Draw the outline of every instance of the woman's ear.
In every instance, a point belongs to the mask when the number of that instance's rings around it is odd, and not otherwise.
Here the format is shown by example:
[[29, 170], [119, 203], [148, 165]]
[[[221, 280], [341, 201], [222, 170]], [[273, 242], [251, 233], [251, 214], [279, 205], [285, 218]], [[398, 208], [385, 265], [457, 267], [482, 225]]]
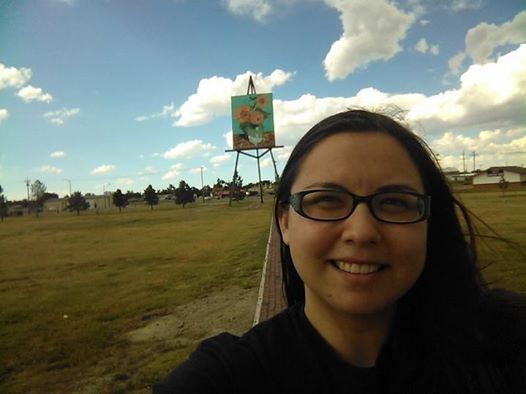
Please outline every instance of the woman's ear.
[[281, 232], [283, 242], [288, 246], [289, 245], [288, 232], [288, 217], [289, 213], [288, 208], [280, 208], [278, 212], [279, 227]]

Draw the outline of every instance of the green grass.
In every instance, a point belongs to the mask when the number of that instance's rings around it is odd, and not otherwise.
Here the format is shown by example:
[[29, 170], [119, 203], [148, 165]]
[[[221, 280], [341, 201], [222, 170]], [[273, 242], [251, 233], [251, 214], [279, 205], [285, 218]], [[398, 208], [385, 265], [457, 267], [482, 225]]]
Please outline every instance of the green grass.
[[[191, 204], [184, 209], [167, 204], [154, 208], [130, 208], [119, 213], [45, 215], [39, 218], [9, 218], [0, 225], [0, 393], [97, 392], [141, 392], [149, 392], [148, 386], [184, 359], [201, 338], [197, 336], [188, 343], [168, 343], [161, 341], [132, 343], [126, 339], [125, 333], [148, 324], [148, 319], [169, 314], [177, 307], [208, 294], [237, 286], [254, 289], [259, 283], [270, 221], [272, 204], [269, 200], [261, 208], [257, 203], [245, 201], [228, 206], [212, 202], [205, 204]], [[468, 207], [513, 244], [492, 240], [480, 242], [484, 277], [495, 286], [526, 292], [526, 268], [524, 251], [526, 238], [526, 192], [490, 193], [458, 193]], [[98, 389], [83, 386], [82, 382], [98, 380]]]
[[165, 373], [167, 366], [187, 356], [192, 345], [181, 347], [160, 345], [129, 344], [122, 334], [145, 324], [142, 318], [168, 314], [176, 307], [210, 293], [234, 286], [254, 289], [259, 283], [271, 214], [271, 201], [260, 207], [255, 203], [241, 202], [228, 206], [215, 204], [203, 205], [191, 204], [185, 208], [169, 206], [109, 213], [76, 215], [64, 214], [25, 218], [9, 218], [0, 225], [0, 392], [91, 392], [73, 384], [85, 378], [87, 369], [94, 377], [113, 376], [104, 386], [110, 392], [128, 392], [144, 388]]
[[500, 287], [526, 293], [526, 191], [512, 191], [504, 193], [500, 192], [460, 193], [459, 197], [469, 209], [485, 222], [501, 236], [511, 242], [504, 242], [493, 238], [491, 233], [481, 222], [474, 221], [482, 235], [478, 240], [478, 248], [483, 276], [492, 287]]

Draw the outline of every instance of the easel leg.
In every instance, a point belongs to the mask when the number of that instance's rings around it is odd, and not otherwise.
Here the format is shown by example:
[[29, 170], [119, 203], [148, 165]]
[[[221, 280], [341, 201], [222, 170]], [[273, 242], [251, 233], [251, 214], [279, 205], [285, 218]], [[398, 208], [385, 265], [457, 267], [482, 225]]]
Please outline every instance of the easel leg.
[[229, 195], [229, 207], [231, 207], [232, 199], [232, 194], [234, 187], [235, 176], [237, 173], [237, 169], [239, 156], [240, 152], [238, 150], [237, 152], [236, 160], [235, 165], [235, 167], [232, 179], [230, 186]]
[[273, 156], [272, 152], [272, 148], [270, 148], [270, 153], [272, 160], [274, 168], [275, 174], [275, 182], [277, 182], [279, 181], [279, 177], [277, 169], [276, 162]]
[[259, 183], [260, 191], [260, 202], [263, 203], [263, 189], [261, 181], [260, 161], [259, 150], [260, 149], [256, 149], [257, 160], [258, 174]]

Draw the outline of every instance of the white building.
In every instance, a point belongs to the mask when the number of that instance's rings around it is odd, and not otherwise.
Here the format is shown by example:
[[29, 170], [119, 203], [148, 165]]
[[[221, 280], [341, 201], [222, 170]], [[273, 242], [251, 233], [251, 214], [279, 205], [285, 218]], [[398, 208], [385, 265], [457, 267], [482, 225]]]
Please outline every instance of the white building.
[[517, 166], [503, 166], [499, 167], [491, 167], [485, 170], [480, 172], [473, 177], [473, 186], [481, 185], [498, 185], [502, 180], [506, 181], [511, 185], [513, 184], [518, 185], [522, 185], [526, 186], [526, 168]]

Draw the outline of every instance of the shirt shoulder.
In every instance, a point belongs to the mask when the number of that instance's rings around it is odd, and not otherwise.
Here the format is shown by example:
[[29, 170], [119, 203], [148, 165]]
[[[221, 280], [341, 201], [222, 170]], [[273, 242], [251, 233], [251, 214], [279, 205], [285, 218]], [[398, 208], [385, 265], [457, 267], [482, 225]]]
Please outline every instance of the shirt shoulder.
[[153, 393], [216, 393], [273, 392], [269, 377], [278, 366], [274, 364], [282, 358], [278, 353], [285, 349], [282, 344], [289, 342], [293, 335], [293, 321], [294, 310], [285, 310], [271, 319], [256, 326], [240, 337], [227, 333], [223, 333], [205, 340], [199, 345], [189, 358], [175, 369], [161, 382], [154, 385]]
[[484, 306], [481, 311], [483, 324], [487, 336], [491, 338], [490, 342], [497, 351], [507, 360], [514, 360], [515, 364], [520, 363], [526, 367], [526, 296], [522, 294], [501, 289], [493, 289], [488, 292]]

